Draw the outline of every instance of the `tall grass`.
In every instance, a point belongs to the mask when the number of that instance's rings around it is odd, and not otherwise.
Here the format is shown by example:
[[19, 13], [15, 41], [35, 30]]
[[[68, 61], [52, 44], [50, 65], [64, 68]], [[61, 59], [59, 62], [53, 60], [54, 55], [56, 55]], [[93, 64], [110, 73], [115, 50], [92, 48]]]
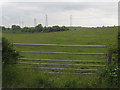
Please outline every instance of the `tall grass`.
[[[99, 74], [93, 75], [92, 76], [86, 75], [80, 75], [64, 74], [55, 74], [43, 73], [39, 72], [41, 71], [35, 70], [31, 72], [29, 70], [27, 71], [23, 69], [17, 68], [14, 66], [9, 66], [5, 68], [3, 68], [3, 88], [114, 88], [119, 86], [115, 85], [115, 81], [114, 84], [112, 84], [108, 81], [109, 79], [108, 80], [109, 77], [104, 77], [102, 76], [101, 78], [100, 74], [101, 75], [99, 71]], [[105, 71], [105, 69], [103, 68], [101, 72]]]

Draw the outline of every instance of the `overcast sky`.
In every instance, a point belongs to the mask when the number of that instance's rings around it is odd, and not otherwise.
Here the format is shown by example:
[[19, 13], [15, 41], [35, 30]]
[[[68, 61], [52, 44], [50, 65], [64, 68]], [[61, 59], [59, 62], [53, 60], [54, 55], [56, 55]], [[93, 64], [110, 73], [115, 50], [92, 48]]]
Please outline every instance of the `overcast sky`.
[[2, 24], [9, 27], [10, 26], [13, 24], [19, 25], [22, 26], [22, 22], [23, 22], [23, 26], [34, 26], [34, 18], [36, 18], [37, 22], [38, 23], [42, 24], [44, 27], [45, 23], [45, 16], [47, 13], [48, 19], [48, 26], [55, 25], [64, 25], [69, 26], [70, 24], [70, 15], [72, 15], [72, 25], [75, 26], [91, 26], [89, 27], [98, 26], [109, 26], [118, 25], [118, 2], [19, 2], [20, 3], [16, 2], [12, 3], [7, 3], [3, 4], [2, 9]]

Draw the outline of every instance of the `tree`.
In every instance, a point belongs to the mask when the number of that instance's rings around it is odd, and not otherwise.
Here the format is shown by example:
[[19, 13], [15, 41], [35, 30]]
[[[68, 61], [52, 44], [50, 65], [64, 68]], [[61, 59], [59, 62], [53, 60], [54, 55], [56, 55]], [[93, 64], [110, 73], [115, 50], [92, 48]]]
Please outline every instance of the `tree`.
[[38, 24], [35, 28], [35, 31], [39, 32], [43, 31], [43, 27], [42, 24]]
[[6, 30], [7, 29], [3, 26], [2, 25], [2, 30]]
[[21, 27], [16, 25], [12, 25], [12, 30], [20, 30], [21, 28]]

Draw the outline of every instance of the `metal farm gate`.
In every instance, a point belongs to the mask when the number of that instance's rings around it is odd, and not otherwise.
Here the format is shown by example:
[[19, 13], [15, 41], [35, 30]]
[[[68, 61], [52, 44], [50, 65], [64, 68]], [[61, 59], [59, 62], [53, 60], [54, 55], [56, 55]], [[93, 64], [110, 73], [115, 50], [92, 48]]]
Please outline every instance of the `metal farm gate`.
[[[95, 61], [97, 60], [62, 60], [58, 59], [60, 60], [56, 59], [35, 59], [23, 58], [19, 58], [19, 60], [28, 61], [26, 62], [20, 62], [17, 64], [22, 64], [27, 65], [29, 66], [25, 66], [24, 68], [29, 69], [35, 69], [48, 70], [52, 70], [52, 72], [51, 71], [47, 73], [66, 73], [66, 72], [69, 73], [71, 71], [75, 71], [77, 72], [71, 74], [75, 74], [86, 75], [91, 75], [95, 73], [98, 69], [96, 68], [101, 67], [102, 67], [106, 66], [108, 58], [107, 60], [107, 55], [106, 53], [81, 53], [65, 52], [46, 52], [30, 51], [19, 51], [22, 53], [31, 53], [46, 54], [61, 54], [76, 55], [105, 55], [106, 59], [106, 60], [102, 61], [101, 59], [101, 61], [99, 60]], [[90, 47], [107, 48], [107, 46], [103, 45], [67, 45], [51, 44], [27, 44], [17, 43], [13, 43], [13, 45], [31, 46], [51, 46], [55, 47], [53, 46], [62, 47]], [[83, 64], [67, 64], [61, 63], [63, 64], [57, 63], [50, 63], [48, 62], [72, 62], [87, 63], [88, 64]], [[41, 62], [37, 63], [29, 62], [30, 61], [46, 61], [47, 63], [43, 63]], [[88, 63], [103, 63], [102, 65], [98, 64], [97, 65], [95, 64], [89, 64]], [[65, 72], [59, 72], [59, 70], [63, 70], [62, 71], [64, 70]], [[84, 68], [86, 67], [94, 67], [92, 68]], [[38, 65], [36, 66], [32, 66], [32, 67], [30, 65]], [[69, 66], [72, 66], [72, 68], [69, 68]], [[46, 67], [47, 66], [53, 66], [51, 67]], [[61, 66], [56, 68], [57, 67], [54, 66]], [[81, 67], [82, 68], [77, 68], [77, 67]], [[45, 67], [41, 67], [41, 66], [45, 66]], [[80, 71], [79, 73], [76, 71]], [[60, 67], [62, 66], [63, 68]]]

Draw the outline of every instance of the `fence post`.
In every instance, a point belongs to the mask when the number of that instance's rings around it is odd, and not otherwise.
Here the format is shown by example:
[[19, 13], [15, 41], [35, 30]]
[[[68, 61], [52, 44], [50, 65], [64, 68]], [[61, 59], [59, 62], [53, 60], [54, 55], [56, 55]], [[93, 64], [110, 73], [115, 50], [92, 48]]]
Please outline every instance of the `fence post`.
[[108, 55], [108, 65], [111, 64], [112, 56], [112, 50], [109, 50]]

